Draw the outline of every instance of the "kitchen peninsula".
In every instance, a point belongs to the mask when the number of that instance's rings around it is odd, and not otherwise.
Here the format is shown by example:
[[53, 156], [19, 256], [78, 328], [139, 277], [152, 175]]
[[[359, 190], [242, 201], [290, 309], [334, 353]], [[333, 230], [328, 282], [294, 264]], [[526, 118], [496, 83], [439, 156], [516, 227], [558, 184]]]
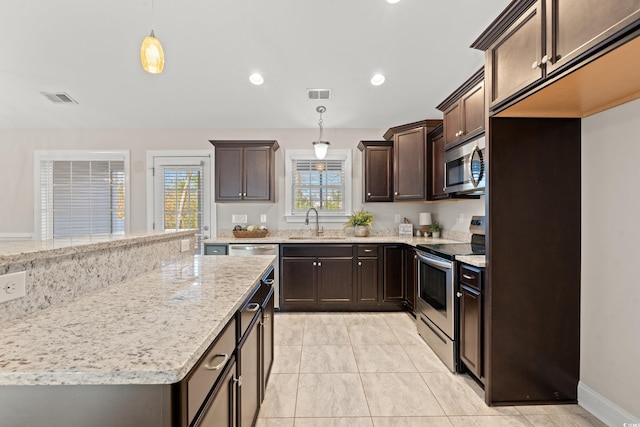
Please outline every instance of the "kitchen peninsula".
[[[168, 263], [148, 273], [82, 295], [65, 304], [53, 306], [26, 317], [5, 322], [0, 327], [0, 409], [2, 425], [39, 425], [60, 426], [89, 425], [185, 425], [194, 418], [192, 398], [200, 392], [194, 383], [202, 379], [193, 371], [211, 361], [217, 356], [208, 351], [219, 336], [229, 335], [234, 350], [236, 345], [236, 322], [240, 333], [244, 323], [237, 314], [247, 299], [259, 289], [274, 260], [272, 256], [257, 256], [250, 258], [220, 257], [203, 257], [191, 255]], [[225, 372], [234, 364], [229, 363]], [[206, 354], [207, 361], [200, 360]]]

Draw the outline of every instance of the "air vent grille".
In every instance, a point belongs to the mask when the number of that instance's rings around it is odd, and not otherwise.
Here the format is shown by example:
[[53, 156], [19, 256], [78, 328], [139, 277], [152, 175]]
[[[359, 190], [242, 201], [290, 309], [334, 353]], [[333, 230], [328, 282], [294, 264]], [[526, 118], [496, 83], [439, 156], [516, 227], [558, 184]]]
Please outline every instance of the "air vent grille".
[[77, 104], [79, 103], [70, 96], [70, 95], [65, 92], [55, 92], [57, 93], [49, 92], [41, 92], [42, 96], [43, 95], [53, 103], [60, 104], [64, 103], [65, 104]]
[[308, 100], [330, 100], [331, 98], [331, 90], [329, 89], [307, 89], [308, 93]]

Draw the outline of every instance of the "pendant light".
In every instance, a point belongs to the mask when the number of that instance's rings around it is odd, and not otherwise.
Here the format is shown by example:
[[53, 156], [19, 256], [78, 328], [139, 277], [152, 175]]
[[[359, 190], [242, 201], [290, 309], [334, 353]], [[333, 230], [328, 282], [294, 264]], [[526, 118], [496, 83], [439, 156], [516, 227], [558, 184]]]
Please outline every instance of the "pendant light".
[[318, 140], [313, 142], [315, 153], [317, 159], [321, 160], [325, 158], [327, 154], [328, 148], [330, 144], [329, 142], [324, 140], [323, 129], [323, 123], [322, 114], [326, 111], [326, 107], [322, 106], [317, 106], [316, 111], [320, 114], [319, 125], [319, 136]]
[[142, 43], [140, 51], [142, 67], [146, 71], [152, 74], [158, 74], [162, 73], [164, 65], [164, 54], [162, 46], [159, 40], [155, 37], [153, 28], [154, 6], [153, 0], [152, 1], [152, 14], [151, 31], [150, 36], [145, 37]]

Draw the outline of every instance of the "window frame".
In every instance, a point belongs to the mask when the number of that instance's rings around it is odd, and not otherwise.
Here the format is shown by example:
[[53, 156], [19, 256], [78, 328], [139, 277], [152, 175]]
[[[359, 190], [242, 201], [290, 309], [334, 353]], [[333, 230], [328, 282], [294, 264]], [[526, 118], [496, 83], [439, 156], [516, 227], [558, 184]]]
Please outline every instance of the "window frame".
[[[336, 223], [340, 222], [344, 223], [352, 212], [352, 151], [348, 149], [330, 149], [327, 155], [323, 160], [337, 160], [343, 162], [344, 172], [344, 212], [319, 212], [319, 216], [323, 222]], [[285, 221], [291, 223], [303, 223], [307, 214], [303, 213], [293, 212], [293, 160], [317, 160], [314, 150], [310, 149], [287, 149], [285, 153]]]
[[[34, 150], [34, 238], [42, 240], [52, 240], [52, 236], [42, 236], [41, 216], [42, 212], [41, 207], [41, 161], [124, 161], [125, 187], [125, 208], [124, 231], [125, 235], [130, 232], [131, 211], [130, 206], [130, 150]], [[66, 238], [68, 239], [73, 238], [73, 236]]]

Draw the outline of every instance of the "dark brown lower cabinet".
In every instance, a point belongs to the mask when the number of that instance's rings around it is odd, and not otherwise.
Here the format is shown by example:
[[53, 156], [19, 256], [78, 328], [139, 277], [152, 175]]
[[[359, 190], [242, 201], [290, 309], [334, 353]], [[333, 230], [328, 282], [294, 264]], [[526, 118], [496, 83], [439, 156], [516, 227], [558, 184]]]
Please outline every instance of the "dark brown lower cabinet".
[[479, 380], [482, 376], [482, 359], [481, 355], [482, 349], [481, 313], [482, 301], [481, 293], [477, 290], [465, 285], [461, 286], [460, 307], [460, 358], [470, 372], [472, 372]]
[[378, 272], [379, 266], [379, 262], [378, 258], [362, 257], [358, 257], [357, 264], [357, 302], [365, 302], [374, 303], [378, 302], [379, 284], [379, 276]]
[[316, 304], [318, 299], [318, 291], [315, 267], [316, 257], [283, 256], [281, 259], [281, 279], [282, 283], [281, 292], [282, 305], [285, 307], [303, 304]]
[[274, 305], [274, 290], [272, 285], [268, 285], [265, 301], [263, 305], [261, 325], [261, 372], [260, 403], [264, 400], [267, 385], [274, 359], [274, 314], [275, 310]]
[[237, 381], [235, 376], [236, 370], [236, 366], [235, 357], [232, 356], [229, 363], [222, 373], [222, 377], [217, 386], [213, 392], [208, 405], [203, 410], [202, 415], [194, 422], [194, 427], [236, 427], [237, 389], [236, 385]]
[[384, 301], [403, 301], [404, 296], [403, 281], [403, 258], [404, 246], [402, 245], [384, 245], [383, 250], [384, 267], [383, 288], [383, 297]]
[[415, 312], [415, 307], [417, 287], [417, 258], [416, 251], [413, 247], [408, 247], [403, 251], [404, 261], [403, 290], [403, 295], [406, 306], [410, 311]]
[[318, 258], [316, 268], [318, 279], [318, 298], [320, 303], [353, 303], [353, 256], [347, 256], [345, 257], [324, 257]]
[[260, 366], [261, 358], [261, 347], [260, 330], [258, 326], [260, 322], [261, 312], [255, 318], [238, 347], [238, 384], [239, 388], [238, 413], [238, 427], [249, 427], [253, 426], [257, 416], [260, 404], [261, 388], [261, 370]]

